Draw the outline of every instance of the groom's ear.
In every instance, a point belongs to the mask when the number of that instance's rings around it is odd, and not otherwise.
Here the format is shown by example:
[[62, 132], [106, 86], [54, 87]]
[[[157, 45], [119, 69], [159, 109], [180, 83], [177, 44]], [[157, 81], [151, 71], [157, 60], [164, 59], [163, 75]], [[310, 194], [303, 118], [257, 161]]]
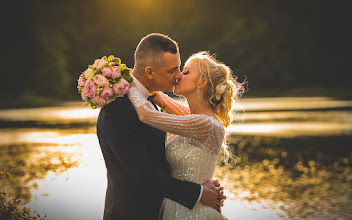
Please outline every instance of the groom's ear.
[[147, 66], [145, 69], [145, 73], [146, 77], [150, 79], [151, 81], [154, 77], [153, 76], [153, 70], [151, 66]]

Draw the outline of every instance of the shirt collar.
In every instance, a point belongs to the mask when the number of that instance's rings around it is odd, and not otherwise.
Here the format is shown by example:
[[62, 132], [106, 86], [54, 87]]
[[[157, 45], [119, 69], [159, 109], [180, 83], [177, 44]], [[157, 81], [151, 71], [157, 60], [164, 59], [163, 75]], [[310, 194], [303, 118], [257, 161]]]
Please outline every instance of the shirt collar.
[[145, 88], [145, 85], [144, 87], [142, 83], [141, 83], [131, 74], [133, 78], [133, 82], [134, 82], [137, 88], [142, 94], [145, 98], [148, 98], [150, 96], [150, 92]]

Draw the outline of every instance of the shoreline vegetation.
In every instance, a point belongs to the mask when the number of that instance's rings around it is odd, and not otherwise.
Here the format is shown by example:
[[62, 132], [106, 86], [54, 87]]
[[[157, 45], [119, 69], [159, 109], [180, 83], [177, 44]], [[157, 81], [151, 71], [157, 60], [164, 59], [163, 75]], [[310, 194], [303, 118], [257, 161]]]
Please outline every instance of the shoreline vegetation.
[[[19, 219], [24, 220], [44, 220], [47, 216], [43, 217], [35, 211], [33, 211], [29, 208], [23, 207], [21, 205], [21, 200], [18, 196], [14, 198], [11, 198], [6, 192], [6, 191], [1, 188], [0, 189], [0, 219], [5, 220], [15, 220]], [[2, 179], [6, 179], [9, 181], [13, 181], [12, 176], [12, 175], [5, 170], [1, 170], [0, 173], [0, 180]]]
[[[334, 89], [319, 87], [300, 87], [293, 89], [285, 89], [259, 90], [257, 91], [249, 89], [243, 96], [243, 98], [250, 98], [273, 97], [320, 97], [322, 96], [340, 99], [352, 99], [352, 90], [348, 89]], [[47, 107], [54, 106], [59, 106], [66, 102], [77, 101], [81, 100], [79, 96], [75, 95], [70, 98], [56, 98], [50, 97], [43, 95], [39, 95], [28, 92], [30, 93], [25, 93], [16, 99], [7, 100], [6, 98], [0, 98], [0, 109], [23, 108]], [[82, 103], [83, 106], [83, 100]]]

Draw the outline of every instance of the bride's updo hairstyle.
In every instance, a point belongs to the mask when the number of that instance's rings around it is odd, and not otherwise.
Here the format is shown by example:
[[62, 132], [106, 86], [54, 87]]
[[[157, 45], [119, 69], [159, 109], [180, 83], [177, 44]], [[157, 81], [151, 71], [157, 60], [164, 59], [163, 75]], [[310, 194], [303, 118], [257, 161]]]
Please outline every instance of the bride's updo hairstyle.
[[233, 107], [233, 102], [241, 97], [245, 90], [243, 83], [237, 82], [237, 77], [234, 77], [230, 68], [224, 64], [218, 61], [206, 51], [202, 51], [192, 55], [186, 62], [185, 65], [191, 62], [198, 62], [199, 66], [199, 70], [201, 74], [201, 79], [205, 79], [208, 81], [207, 86], [200, 90], [200, 96], [201, 100], [208, 102], [208, 103], [216, 115], [219, 120], [223, 125], [225, 127], [229, 126], [232, 120], [232, 116], [231, 111]]

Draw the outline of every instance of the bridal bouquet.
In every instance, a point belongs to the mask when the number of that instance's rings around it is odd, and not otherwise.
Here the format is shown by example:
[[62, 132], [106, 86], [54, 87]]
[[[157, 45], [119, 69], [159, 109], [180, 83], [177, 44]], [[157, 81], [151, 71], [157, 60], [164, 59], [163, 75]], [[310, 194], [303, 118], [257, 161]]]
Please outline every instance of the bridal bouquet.
[[85, 105], [89, 104], [92, 109], [101, 108], [115, 100], [118, 97], [122, 97], [128, 92], [129, 86], [133, 79], [130, 73], [133, 70], [129, 68], [124, 64], [122, 64], [120, 59], [110, 55], [108, 58], [105, 56], [100, 59], [96, 59], [93, 65], [89, 65], [87, 69], [79, 76], [78, 83], [78, 91], [81, 95], [82, 99], [85, 101]]

